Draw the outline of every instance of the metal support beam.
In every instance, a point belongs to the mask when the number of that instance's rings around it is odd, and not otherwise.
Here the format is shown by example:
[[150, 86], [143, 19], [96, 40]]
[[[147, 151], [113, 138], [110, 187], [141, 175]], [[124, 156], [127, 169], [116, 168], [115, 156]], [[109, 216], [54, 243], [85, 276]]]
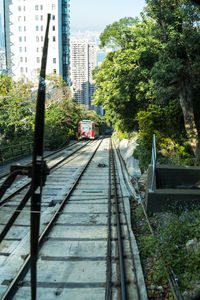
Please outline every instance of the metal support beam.
[[43, 52], [39, 82], [36, 111], [35, 125], [34, 142], [33, 153], [32, 168], [31, 203], [31, 233], [30, 237], [31, 261], [31, 299], [36, 300], [37, 271], [36, 267], [37, 263], [38, 249], [38, 244], [40, 224], [40, 211], [41, 205], [42, 187], [45, 181], [47, 170], [46, 164], [43, 160], [43, 151], [44, 129], [45, 101], [45, 95], [46, 89], [45, 82], [46, 68], [48, 48], [48, 38], [50, 19], [51, 15], [49, 13], [47, 16], [47, 22]]

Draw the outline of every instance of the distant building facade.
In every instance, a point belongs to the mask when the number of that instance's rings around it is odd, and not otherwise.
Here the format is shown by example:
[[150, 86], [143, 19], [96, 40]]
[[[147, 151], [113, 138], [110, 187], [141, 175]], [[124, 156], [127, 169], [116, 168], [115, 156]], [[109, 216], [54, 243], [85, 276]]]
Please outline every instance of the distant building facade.
[[0, 13], [0, 49], [4, 48], [4, 36], [3, 23], [2, 16]]
[[90, 109], [96, 109], [92, 104], [92, 97], [95, 90], [94, 82], [92, 78], [92, 71], [96, 66], [96, 43], [92, 42], [88, 42], [87, 40], [75, 39], [71, 39], [70, 44], [70, 56], [71, 78], [71, 88], [72, 92], [75, 97], [76, 101], [80, 104], [86, 105]]
[[47, 14], [50, 13], [51, 17], [49, 35], [49, 43], [46, 74], [50, 74], [55, 73], [61, 75], [67, 83], [69, 79], [69, 50], [69, 40], [70, 36], [69, 24], [70, 0], [4, 0], [5, 41], [6, 53], [7, 73], [17, 79], [21, 77], [25, 77], [33, 80], [40, 70], [47, 18]]

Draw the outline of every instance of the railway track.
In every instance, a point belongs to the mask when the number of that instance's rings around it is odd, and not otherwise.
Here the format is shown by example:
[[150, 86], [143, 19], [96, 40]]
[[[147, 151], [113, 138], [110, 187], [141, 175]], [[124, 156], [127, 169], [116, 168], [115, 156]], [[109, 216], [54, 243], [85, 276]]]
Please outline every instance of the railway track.
[[[112, 149], [112, 144], [109, 138], [96, 141], [85, 147], [74, 159], [63, 160], [48, 177], [43, 191], [42, 202], [38, 259], [37, 264], [37, 299], [147, 299], [143, 278], [136, 245], [130, 229], [129, 212], [127, 204], [130, 196], [123, 177], [120, 173], [117, 152]], [[0, 299], [31, 299], [30, 262], [30, 200], [26, 204], [13, 225], [2, 241], [0, 248]], [[15, 198], [2, 206], [0, 216], [0, 224], [1, 232], [7, 223], [10, 216], [17, 207], [19, 202], [19, 196], [26, 194], [24, 189]]]
[[[46, 158], [48, 168], [49, 168], [50, 172], [52, 171], [60, 165], [65, 162], [66, 159], [77, 153], [83, 149], [87, 144], [92, 142], [81, 142], [77, 143], [73, 143], [73, 144], [53, 152], [43, 157]], [[3, 196], [0, 202], [0, 207], [5, 203], [9, 201], [13, 197], [22, 190], [26, 188], [30, 185], [31, 181], [27, 176], [19, 176], [19, 178], [17, 177], [14, 183], [9, 190], [6, 195]], [[4, 173], [0, 178], [0, 188], [3, 183], [4, 183], [6, 178], [9, 173]], [[30, 163], [27, 163], [26, 166], [30, 165]]]
[[[73, 151], [77, 148], [81, 147], [82, 144], [83, 146], [85, 142], [83, 141], [79, 142], [74, 142], [64, 147], [60, 148], [45, 155], [44, 154], [44, 159], [45, 159], [50, 162], [57, 158], [58, 158], [63, 151], [65, 151], [64, 153], [67, 151], [73, 150]], [[13, 165], [16, 162], [11, 162], [4, 166], [1, 166], [0, 169], [0, 186], [8, 175], [9, 175], [10, 170], [9, 166]], [[26, 157], [28, 158], [23, 158], [20, 160], [19, 161], [18, 165], [22, 164], [25, 165], [29, 165], [32, 161], [32, 157]], [[21, 164], [20, 162], [21, 160]]]

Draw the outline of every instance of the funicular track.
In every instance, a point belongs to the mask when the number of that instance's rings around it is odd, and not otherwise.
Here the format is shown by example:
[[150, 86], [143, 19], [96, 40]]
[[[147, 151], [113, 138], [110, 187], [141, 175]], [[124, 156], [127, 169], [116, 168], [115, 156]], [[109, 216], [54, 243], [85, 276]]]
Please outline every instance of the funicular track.
[[[127, 170], [124, 172], [122, 172], [122, 175], [127, 188], [129, 190], [130, 194], [134, 194], [135, 198], [138, 200], [142, 207], [145, 218], [149, 229], [153, 237], [154, 235], [155, 237], [155, 233], [148, 216], [143, 202], [142, 197], [140, 194], [137, 179], [135, 182], [136, 188], [136, 192], [133, 187], [133, 186], [129, 181], [127, 177], [128, 175], [127, 169], [123, 159], [120, 153], [119, 149], [116, 149], [118, 154], [119, 159], [119, 163], [121, 166], [120, 170]], [[165, 259], [165, 255], [162, 250], [163, 249], [159, 249], [160, 253], [160, 257], [162, 261], [164, 268], [165, 273], [168, 280], [171, 291], [175, 300], [183, 300], [183, 296], [181, 294], [180, 287], [179, 289], [177, 277], [175, 277], [173, 270], [170, 269]]]
[[[127, 226], [126, 212], [124, 208], [122, 188], [118, 185], [120, 181], [116, 164], [116, 155], [111, 148], [110, 139], [105, 139], [96, 142], [98, 146], [93, 145], [93, 150], [86, 151], [90, 158], [87, 163], [82, 156], [68, 164], [56, 169], [48, 178], [43, 191], [40, 234], [39, 239], [39, 252], [37, 266], [37, 299], [57, 299], [146, 299], [140, 292], [141, 287], [138, 287], [130, 241]], [[28, 217], [30, 211], [26, 205], [25, 212], [21, 214], [22, 218], [16, 221], [11, 233], [4, 239], [4, 254], [0, 256], [1, 265], [0, 294], [0, 299], [31, 299], [31, 286], [29, 266], [30, 266], [29, 223]], [[14, 245], [9, 248], [13, 238]]]
[[[127, 205], [130, 196], [121, 184], [120, 172], [118, 167], [116, 151], [112, 149], [109, 138], [96, 141], [75, 158], [66, 164], [65, 159], [54, 170], [48, 177], [49, 169], [43, 156], [45, 93], [45, 75], [46, 69], [50, 15], [48, 13], [40, 75], [36, 111], [33, 156], [32, 165], [23, 167], [14, 165], [15, 177], [11, 178], [12, 183], [17, 175], [24, 175], [24, 171], [31, 179], [31, 186], [28, 191], [24, 189], [20, 190], [20, 194], [26, 193], [19, 207], [18, 193], [11, 203], [1, 202], [1, 237], [2, 241], [0, 247], [0, 299], [82, 299], [100, 299], [142, 299], [146, 300], [145, 288], [137, 271], [138, 254], [132, 241], [129, 222]], [[10, 214], [16, 214], [10, 223]], [[9, 230], [3, 231], [9, 222]], [[4, 195], [4, 189], [0, 196]]]
[[[47, 159], [47, 163], [50, 164], [55, 165], [56, 168], [56, 161], [57, 159], [57, 164], [59, 164], [59, 157], [66, 154], [67, 151], [77, 151], [86, 145], [90, 141], [85, 142], [81, 141], [82, 142], [75, 142], [71, 143], [68, 145], [60, 148], [45, 155], [44, 156], [44, 157], [42, 158]], [[0, 175], [0, 187], [1, 185], [9, 174], [10, 173], [10, 169], [9, 172], [2, 172]], [[13, 161], [11, 164], [11, 161], [8, 165], [7, 169], [10, 168], [8, 167], [12, 165], [16, 162]], [[24, 164], [27, 166], [31, 164], [31, 163], [32, 162]]]
[[[39, 241], [40, 246], [49, 229], [52, 225], [55, 220], [59, 215], [63, 205], [77, 184], [80, 177], [82, 173], [87, 166], [85, 156], [91, 156], [91, 151], [95, 151], [90, 149], [86, 150], [88, 151], [83, 152], [81, 157], [77, 155], [77, 162], [71, 161], [71, 166], [69, 164], [63, 164], [63, 166], [52, 173], [49, 177], [50, 184], [47, 180], [44, 190], [43, 195], [44, 200], [42, 207], [43, 210], [41, 214], [43, 222], [41, 226], [41, 231]], [[3, 252], [1, 258], [5, 259], [2, 266], [1, 265], [1, 270], [5, 269], [6, 270], [12, 269], [11, 274], [14, 270], [14, 272], [11, 277], [11, 284], [8, 284], [8, 288], [6, 294], [0, 299], [11, 299], [13, 296], [13, 292], [16, 292], [16, 286], [19, 282], [20, 278], [24, 275], [30, 263], [29, 246], [29, 230], [30, 226], [29, 222], [30, 206], [30, 201], [28, 203], [23, 211], [18, 211], [19, 216], [18, 220], [11, 229], [8, 234], [8, 238], [3, 239], [3, 247], [7, 250]], [[7, 264], [11, 255], [11, 265], [16, 260], [19, 255], [18, 259], [25, 260], [24, 264], [16, 267], [21, 268], [18, 272], [14, 279], [12, 279], [15, 272], [15, 268], [9, 267]], [[9, 243], [13, 241], [16, 245], [11, 245], [11, 249], [18, 247], [20, 250], [15, 253], [9, 253], [9, 247], [10, 246], [6, 247], [6, 243], [10, 244]], [[22, 233], [26, 234], [25, 239], [20, 238], [19, 229], [21, 228]], [[6, 210], [8, 206], [4, 206], [5, 211], [1, 211], [6, 216]], [[65, 180], [62, 176], [62, 172], [65, 172]], [[83, 169], [82, 163], [86, 164]], [[73, 180], [68, 179], [71, 175]], [[17, 235], [18, 236], [18, 240], [14, 237]], [[98, 141], [96, 143], [98, 144], [102, 141]], [[62, 195], [63, 196], [59, 195], [59, 190]], [[61, 196], [62, 197], [67, 198], [62, 200]], [[95, 147], [94, 142], [92, 148]], [[2, 272], [8, 275], [7, 270], [6, 273]], [[14, 208], [15, 212], [16, 210], [15, 206]], [[23, 246], [21, 246], [21, 240]], [[10, 279], [8, 279], [7, 283], [8, 283]], [[7, 282], [4, 280], [4, 284]], [[2, 221], [3, 216], [1, 216]], [[55, 196], [57, 193], [57, 197]], [[65, 182], [61, 181], [64, 180]]]
[[[72, 159], [76, 158], [76, 156], [80, 155], [82, 150], [89, 144], [94, 143], [92, 142], [94, 141], [90, 142], [86, 141], [88, 142], [82, 142], [71, 145], [68, 146], [58, 150], [44, 157], [44, 158], [48, 158], [47, 163], [47, 165], [50, 171], [51, 172], [58, 167], [59, 167], [64, 163], [66, 163], [66, 160], [70, 158]], [[0, 207], [1, 207], [6, 203], [9, 201], [19, 193], [30, 185], [31, 181], [27, 178], [20, 175], [20, 179], [17, 178], [14, 187], [13, 185], [10, 193], [10, 191], [5, 195], [3, 196], [3, 200], [0, 201]], [[6, 176], [5, 175], [1, 178], [5, 179], [0, 181], [0, 187], [5, 181], [5, 185], [6, 185], [6, 181], [5, 180]], [[29, 164], [25, 165], [28, 166]]]

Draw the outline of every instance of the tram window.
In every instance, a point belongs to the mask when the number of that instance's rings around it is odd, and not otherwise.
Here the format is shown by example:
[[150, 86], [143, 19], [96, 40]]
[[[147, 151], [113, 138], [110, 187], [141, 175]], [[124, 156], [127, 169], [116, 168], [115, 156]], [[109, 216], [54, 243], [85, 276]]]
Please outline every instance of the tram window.
[[82, 125], [82, 130], [91, 130], [91, 126], [88, 124], [84, 124], [86, 125]]

